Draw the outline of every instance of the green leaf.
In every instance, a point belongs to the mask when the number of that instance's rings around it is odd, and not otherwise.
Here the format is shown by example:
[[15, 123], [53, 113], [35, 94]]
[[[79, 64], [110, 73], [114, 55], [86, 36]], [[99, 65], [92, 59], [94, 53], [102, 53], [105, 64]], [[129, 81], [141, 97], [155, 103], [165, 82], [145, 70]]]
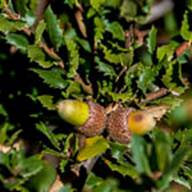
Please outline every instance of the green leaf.
[[83, 189], [83, 191], [87, 191], [100, 192], [126, 192], [123, 190], [119, 189], [118, 182], [118, 181], [112, 178], [108, 178], [102, 179], [102, 178], [97, 176], [92, 173], [91, 172], [88, 176], [86, 183]]
[[35, 44], [37, 45], [41, 43], [42, 39], [43, 32], [44, 32], [46, 28], [46, 24], [44, 20], [41, 20], [38, 24], [36, 29], [35, 32]]
[[122, 159], [122, 157], [127, 149], [127, 146], [126, 145], [114, 142], [110, 142], [110, 152], [112, 157], [118, 160]]
[[1, 134], [0, 140], [0, 144], [3, 144], [10, 139], [8, 132], [12, 130], [13, 130], [13, 125], [9, 124], [11, 123], [6, 122], [0, 125], [0, 136]]
[[77, 160], [82, 161], [84, 161], [94, 157], [100, 155], [106, 151], [109, 147], [109, 145], [107, 141], [101, 136], [94, 136], [96, 137], [88, 138], [86, 139], [84, 148], [79, 151], [77, 158]]
[[48, 61], [46, 61], [46, 56], [42, 49], [34, 45], [29, 45], [28, 48], [28, 56], [30, 59], [30, 61], [33, 61], [38, 63], [41, 67], [45, 68], [49, 68], [54, 65], [54, 62]]
[[23, 16], [26, 14], [27, 10], [27, 6], [28, 0], [17, 0], [15, 3], [16, 11], [22, 15]]
[[124, 176], [128, 176], [134, 179], [138, 178], [139, 175], [138, 174], [137, 170], [132, 165], [128, 163], [124, 163], [123, 165], [119, 164], [120, 165], [116, 164], [115, 164], [108, 160], [104, 160], [105, 164], [107, 164], [108, 167], [113, 171], [115, 171]]
[[27, 27], [25, 23], [21, 21], [13, 21], [8, 19], [1, 15], [0, 16], [0, 31], [4, 33], [19, 31], [23, 30], [26, 26]]
[[110, 65], [103, 62], [98, 58], [100, 57], [96, 57], [95, 60], [96, 64], [97, 62], [97, 67], [95, 67], [99, 70], [98, 71], [103, 73], [105, 77], [106, 76], [109, 76], [111, 79], [117, 76], [115, 71], [113, 67]]
[[3, 105], [0, 104], [0, 115], [4, 116], [4, 117], [8, 116], [8, 114], [4, 108]]
[[16, 48], [20, 49], [21, 51], [26, 52], [29, 44], [28, 40], [24, 35], [13, 33], [9, 33], [6, 37], [6, 39], [8, 43], [13, 45], [17, 47]]
[[159, 130], [155, 130], [154, 135], [155, 150], [156, 154], [157, 162], [159, 170], [162, 172], [165, 170], [170, 163], [172, 158], [171, 144], [170, 140], [169, 135]]
[[37, 173], [41, 171], [43, 167], [43, 163], [42, 160], [41, 160], [36, 156], [31, 156], [31, 157], [24, 159], [20, 159], [17, 165], [17, 169], [20, 170], [19, 174], [23, 177], [30, 177], [37, 174]]
[[54, 167], [46, 162], [45, 161], [43, 167], [40, 172], [37, 173], [37, 174], [30, 178], [26, 184], [27, 186], [30, 190], [31, 191], [41, 192], [45, 192], [49, 191], [49, 190], [51, 186], [54, 182], [56, 178], [56, 171]]
[[106, 0], [90, 0], [90, 4], [95, 10], [99, 11], [100, 7], [104, 4]]
[[181, 168], [182, 163], [186, 160], [188, 156], [191, 152], [191, 148], [188, 146], [180, 146], [179, 148], [174, 155], [174, 156], [169, 166], [168, 166], [166, 171], [165, 172], [166, 175], [171, 175], [177, 172], [179, 168]]
[[54, 46], [58, 49], [61, 45], [63, 40], [63, 32], [59, 25], [59, 23], [56, 16], [52, 10], [50, 6], [49, 6], [46, 11], [45, 14], [45, 19], [47, 26], [48, 33], [51, 41]]
[[188, 12], [187, 10], [184, 14], [182, 24], [180, 33], [183, 38], [188, 41], [192, 41], [192, 32], [189, 30], [190, 28], [188, 21]]
[[138, 88], [140, 88], [145, 95], [147, 91], [147, 90], [151, 88], [153, 84], [154, 80], [155, 82], [156, 73], [158, 73], [158, 70], [156, 69], [151, 68], [153, 67], [149, 67], [147, 66], [145, 67], [141, 65], [141, 69], [139, 70], [138, 68], [138, 74], [139, 78], [137, 82]]
[[123, 66], [130, 66], [128, 65], [132, 64], [133, 60], [133, 50], [131, 49], [126, 49], [119, 53], [113, 53], [111, 49], [109, 49], [105, 46], [100, 44], [100, 48], [102, 48], [104, 54], [104, 58], [109, 62], [115, 64], [121, 64]]
[[182, 94], [184, 92], [185, 88], [186, 87], [178, 86], [176, 83], [174, 76], [175, 69], [177, 64], [178, 64], [176, 60], [172, 60], [174, 61], [168, 62], [166, 64], [165, 69], [166, 71], [162, 78], [162, 81], [166, 87], [173, 91], [174, 91], [179, 94]]
[[135, 18], [138, 10], [138, 6], [137, 8], [136, 2], [132, 1], [133, 0], [128, 1], [124, 0], [120, 8], [120, 13], [121, 17], [123, 17], [128, 21], [132, 21], [134, 16]]
[[35, 69], [30, 69], [34, 72], [37, 73], [39, 77], [43, 79], [44, 83], [48, 84], [49, 86], [49, 87], [57, 89], [65, 89], [68, 84], [69, 83], [65, 80], [64, 80], [63, 76], [64, 74], [63, 70], [59, 69], [55, 69], [57, 68], [49, 70]]
[[78, 48], [77, 44], [73, 39], [69, 39], [67, 36], [65, 39], [65, 42], [68, 50], [69, 64], [69, 70], [67, 74], [68, 77], [71, 78], [75, 76], [77, 72], [77, 70], [79, 66], [80, 58], [79, 53], [79, 49], [78, 51], [79, 47]]
[[161, 189], [165, 189], [174, 178], [174, 176], [177, 172], [182, 166], [184, 162], [187, 158], [188, 156], [191, 152], [191, 150], [189, 146], [180, 146], [179, 148], [174, 155], [174, 156], [170, 164], [167, 168], [164, 173], [164, 175], [161, 180], [158, 181], [158, 185]]
[[68, 82], [69, 84], [65, 91], [63, 93], [62, 91], [62, 96], [63, 94], [64, 98], [68, 98], [72, 96], [73, 98], [77, 98], [78, 99], [83, 96], [82, 94], [82, 90], [81, 85], [77, 82], [76, 82], [69, 80]]
[[42, 96], [38, 96], [37, 99], [39, 100], [43, 107], [47, 108], [49, 110], [55, 110], [55, 105], [53, 103], [53, 96], [49, 95], [40, 95]]
[[167, 57], [167, 60], [170, 61], [173, 59], [174, 55], [174, 53], [178, 45], [178, 43], [174, 41], [171, 41], [169, 44], [158, 47], [157, 52], [157, 57], [159, 61], [162, 61], [164, 57]]
[[60, 144], [56, 137], [52, 132], [50, 128], [45, 125], [45, 123], [41, 122], [39, 123], [37, 123], [36, 126], [37, 129], [46, 136], [51, 143], [55, 148], [59, 150], [60, 148]]
[[145, 140], [141, 137], [136, 135], [133, 135], [131, 141], [131, 148], [134, 162], [136, 165], [136, 170], [140, 173], [144, 173], [148, 175], [152, 174], [151, 173], [150, 167], [146, 151], [146, 144]]
[[147, 45], [149, 52], [149, 53], [153, 54], [154, 51], [156, 47], [156, 42], [157, 30], [153, 25], [149, 33], [149, 37], [147, 39]]
[[94, 33], [95, 31], [94, 40], [96, 45], [102, 41], [104, 37], [105, 28], [105, 24], [103, 20], [104, 19], [98, 18], [100, 17], [95, 17], [94, 20], [94, 26], [95, 24]]
[[118, 22], [115, 21], [111, 23], [107, 23], [106, 28], [106, 30], [110, 32], [113, 36], [115, 38], [119, 40], [120, 40], [124, 41], [125, 39], [124, 31], [122, 27]]

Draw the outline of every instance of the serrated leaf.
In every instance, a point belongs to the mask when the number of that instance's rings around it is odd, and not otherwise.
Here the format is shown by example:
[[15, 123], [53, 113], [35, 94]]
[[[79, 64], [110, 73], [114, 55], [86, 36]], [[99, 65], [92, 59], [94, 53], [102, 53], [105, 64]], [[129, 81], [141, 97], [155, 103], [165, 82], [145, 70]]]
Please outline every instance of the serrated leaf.
[[13, 21], [8, 19], [1, 15], [0, 16], [0, 31], [4, 33], [19, 31], [20, 31], [26, 27], [26, 24], [24, 22], [20, 21]]
[[37, 129], [46, 136], [51, 143], [55, 148], [59, 150], [60, 149], [60, 145], [56, 137], [52, 132], [50, 128], [45, 125], [45, 123], [41, 122], [39, 123], [37, 123], [36, 126]]
[[121, 17], [123, 17], [128, 21], [132, 21], [133, 19], [133, 17], [135, 17], [137, 13], [138, 8], [136, 3], [133, 1], [132, 0], [128, 1], [124, 0], [120, 8], [120, 13]]
[[127, 146], [126, 145], [114, 142], [110, 142], [110, 152], [112, 157], [118, 160], [121, 160], [124, 154], [127, 149]]
[[151, 171], [150, 167], [149, 162], [146, 151], [146, 144], [145, 140], [141, 137], [136, 135], [133, 135], [131, 141], [131, 148], [134, 162], [136, 165], [136, 170], [140, 173], [144, 173], [148, 175], [152, 174], [151, 173]]
[[82, 161], [84, 161], [94, 157], [100, 155], [106, 151], [109, 147], [109, 145], [107, 141], [101, 136], [94, 136], [96, 137], [88, 138], [86, 139], [84, 148], [79, 151], [77, 158], [77, 160]]
[[182, 87], [183, 86], [178, 86], [176, 83], [174, 76], [174, 71], [176, 67], [177, 63], [178, 64], [176, 60], [174, 60], [172, 61], [167, 63], [166, 67], [165, 68], [166, 71], [162, 78], [162, 81], [166, 87], [175, 92], [179, 94], [182, 94], [184, 92], [185, 88], [184, 86]]
[[153, 54], [154, 51], [156, 47], [156, 42], [157, 30], [153, 25], [149, 33], [149, 35], [147, 39], [147, 48], [148, 46], [149, 53]]
[[124, 176], [129, 176], [133, 178], [134, 179], [136, 179], [139, 175], [137, 171], [134, 167], [135, 166], [133, 166], [128, 163], [121, 165], [122, 164], [117, 165], [119, 164], [115, 164], [108, 160], [104, 160], [104, 161], [107, 165], [112, 171], [115, 171]]
[[43, 82], [49, 85], [49, 87], [57, 89], [65, 89], [68, 84], [68, 83], [62, 76], [64, 75], [63, 70], [57, 69], [46, 70], [40, 69], [30, 69], [34, 72], [37, 73], [39, 77], [43, 79]]
[[178, 43], [174, 41], [170, 42], [169, 44], [158, 47], [157, 52], [157, 57], [159, 61], [162, 61], [165, 56], [166, 56], [168, 61], [171, 61], [173, 59], [174, 55], [174, 53], [178, 45]]
[[115, 64], [121, 64], [123, 66], [130, 66], [128, 65], [132, 64], [133, 60], [133, 50], [131, 49], [127, 49], [119, 53], [113, 53], [111, 49], [109, 49], [105, 46], [100, 44], [100, 48], [102, 48], [104, 54], [104, 58], [109, 62]]
[[104, 4], [106, 0], [90, 0], [90, 4], [95, 10], [99, 11], [99, 8]]
[[153, 84], [154, 80], [155, 82], [156, 73], [158, 73], [158, 71], [156, 68], [155, 70], [151, 67], [147, 67], [141, 66], [143, 67], [139, 70], [138, 68], [138, 74], [139, 78], [137, 82], [138, 88], [140, 88], [145, 95], [147, 91], [147, 90], [151, 88]]
[[107, 23], [106, 28], [106, 30], [110, 32], [113, 36], [115, 38], [119, 40], [120, 40], [124, 41], [125, 39], [125, 37], [123, 27], [117, 22], [115, 21], [111, 23]]
[[103, 62], [97, 57], [95, 59], [96, 64], [97, 62], [97, 67], [95, 67], [99, 70], [98, 71], [103, 73], [105, 77], [106, 76], [110, 76], [108, 77], [112, 78], [116, 77], [116, 73], [113, 67], [112, 66], [107, 64]]
[[34, 45], [29, 45], [28, 48], [28, 57], [29, 57], [31, 61], [37, 62], [41, 67], [45, 68], [49, 68], [54, 65], [54, 62], [48, 61], [46, 60], [46, 56], [42, 49]]
[[37, 45], [41, 43], [42, 39], [43, 32], [44, 32], [46, 28], [46, 24], [44, 20], [42, 20], [38, 23], [35, 33], [35, 44]]
[[172, 110], [179, 106], [180, 106], [183, 101], [184, 100], [178, 97], [176, 97], [172, 95], [169, 95], [162, 98], [158, 99], [157, 99], [151, 103], [154, 104], [158, 105], [156, 104], [160, 105], [158, 104], [163, 105], [167, 105], [171, 108], [169, 109]]
[[192, 41], [192, 32], [189, 30], [190, 28], [188, 21], [188, 14], [187, 10], [184, 14], [182, 24], [180, 33], [183, 38], [188, 41]]
[[75, 98], [79, 98], [80, 97], [82, 93], [82, 89], [79, 83], [78, 82], [70, 81], [68, 82], [69, 84], [65, 91], [61, 93], [63, 94], [62, 95], [66, 98], [72, 97], [71, 96]]
[[71, 78], [75, 76], [77, 72], [77, 70], [79, 66], [80, 59], [79, 52], [79, 48], [76, 43], [73, 39], [65, 38], [65, 42], [68, 50], [69, 64], [69, 70], [67, 74], [68, 77]]
[[27, 6], [28, 0], [17, 0], [15, 3], [16, 11], [22, 15], [23, 16], [26, 14], [27, 10]]
[[21, 50], [21, 51], [26, 52], [27, 48], [28, 48], [29, 42], [27, 38], [23, 35], [14, 33], [9, 33], [6, 37], [7, 42], [12, 45], [17, 46], [15, 47]]
[[42, 96], [38, 96], [37, 99], [39, 100], [43, 107], [47, 108], [49, 110], [55, 110], [55, 105], [53, 103], [53, 96], [49, 95], [40, 95]]
[[96, 45], [102, 41], [104, 37], [105, 28], [105, 24], [103, 20], [101, 18], [97, 17], [94, 18], [94, 23], [95, 27], [94, 30], [95, 34], [94, 39]]
[[56, 16], [50, 6], [49, 6], [45, 12], [45, 19], [47, 26], [48, 33], [51, 41], [54, 46], [58, 49], [61, 45], [63, 40], [63, 32], [59, 25], [59, 23]]

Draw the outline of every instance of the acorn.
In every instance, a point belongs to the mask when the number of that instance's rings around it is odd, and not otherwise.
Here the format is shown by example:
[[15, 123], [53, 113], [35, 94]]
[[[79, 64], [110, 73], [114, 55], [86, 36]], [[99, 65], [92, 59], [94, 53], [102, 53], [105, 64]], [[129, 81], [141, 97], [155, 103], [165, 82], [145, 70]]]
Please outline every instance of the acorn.
[[131, 108], [125, 108], [119, 107], [109, 115], [107, 123], [107, 129], [110, 137], [114, 140], [120, 143], [125, 144], [129, 143], [132, 134], [143, 135], [154, 128], [156, 121], [152, 115], [146, 111], [135, 110]]
[[58, 103], [56, 107], [58, 112], [59, 116], [68, 123], [74, 126], [75, 126], [78, 131], [79, 132], [89, 137], [101, 134], [105, 127], [106, 117], [105, 113], [105, 109], [100, 105], [91, 101], [83, 102], [84, 101], [74, 100], [63, 100]]

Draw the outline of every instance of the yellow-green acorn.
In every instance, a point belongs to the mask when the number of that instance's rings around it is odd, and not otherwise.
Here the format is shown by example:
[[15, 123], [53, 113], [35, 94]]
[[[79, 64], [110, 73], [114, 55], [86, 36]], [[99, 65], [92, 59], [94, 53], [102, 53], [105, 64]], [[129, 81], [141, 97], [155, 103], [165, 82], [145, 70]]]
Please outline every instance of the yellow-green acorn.
[[107, 128], [109, 135], [112, 139], [121, 143], [125, 144], [129, 143], [132, 134], [144, 135], [144, 134], [153, 129], [156, 123], [156, 122], [152, 115], [151, 115], [145, 111], [135, 111], [131, 108], [125, 108], [119, 107], [109, 115], [107, 123]]
[[62, 100], [64, 101], [60, 101], [57, 105], [57, 109], [58, 113], [62, 119], [76, 127], [78, 131], [87, 136], [93, 136], [97, 135], [101, 133], [105, 127], [105, 121], [106, 117], [104, 108], [100, 105], [91, 101], [85, 102], [77, 100]]
[[156, 124], [156, 120], [154, 118], [152, 114], [145, 111], [134, 111], [130, 113], [128, 117], [128, 124], [129, 130], [133, 133], [140, 135], [144, 135], [146, 133], [150, 131], [154, 128]]

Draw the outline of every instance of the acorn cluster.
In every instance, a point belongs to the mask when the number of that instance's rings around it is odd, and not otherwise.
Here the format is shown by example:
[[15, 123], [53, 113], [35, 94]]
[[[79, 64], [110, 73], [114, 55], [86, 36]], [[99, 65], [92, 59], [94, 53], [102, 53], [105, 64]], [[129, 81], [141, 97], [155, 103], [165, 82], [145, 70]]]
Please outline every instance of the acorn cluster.
[[85, 102], [77, 100], [64, 100], [59, 102], [56, 106], [58, 113], [62, 119], [74, 126], [77, 130], [79, 132], [89, 137], [101, 134], [104, 130], [106, 128], [109, 135], [112, 139], [120, 143], [125, 143], [123, 144], [129, 143], [132, 134], [143, 135], [153, 129], [156, 125], [156, 121], [153, 115], [144, 110], [135, 110], [131, 108], [125, 108], [121, 106], [116, 109], [107, 115], [105, 108], [98, 104], [91, 101]]

